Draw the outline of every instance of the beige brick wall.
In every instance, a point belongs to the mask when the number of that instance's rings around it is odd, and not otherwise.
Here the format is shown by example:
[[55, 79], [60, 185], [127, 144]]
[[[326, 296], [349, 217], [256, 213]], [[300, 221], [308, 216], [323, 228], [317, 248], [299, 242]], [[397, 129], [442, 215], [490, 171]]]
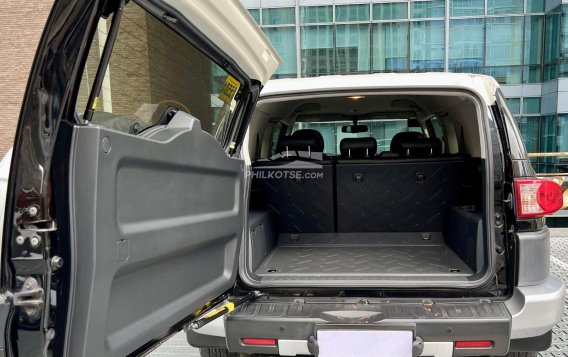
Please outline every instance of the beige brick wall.
[[53, 2], [52, 0], [42, 0], [23, 2], [19, 0], [2, 0], [0, 8], [0, 158], [12, 146], [23, 95], [31, 66], [35, 53], [37, 45]]

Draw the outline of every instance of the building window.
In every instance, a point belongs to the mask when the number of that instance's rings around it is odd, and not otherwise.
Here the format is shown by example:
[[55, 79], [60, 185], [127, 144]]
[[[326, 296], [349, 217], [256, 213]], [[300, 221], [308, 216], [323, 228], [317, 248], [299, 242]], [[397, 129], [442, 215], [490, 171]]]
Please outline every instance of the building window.
[[411, 23], [410, 54], [410, 63], [412, 71], [439, 71], [444, 69], [444, 64], [445, 40], [444, 36], [445, 30], [444, 25], [444, 21], [419, 21]]
[[487, 55], [486, 62], [486, 66], [509, 66], [522, 64], [523, 44], [523, 17], [504, 17], [500, 18], [487, 18], [486, 45], [486, 51]]
[[560, 43], [561, 15], [560, 6], [546, 15], [545, 26], [545, 39], [544, 62], [544, 82], [553, 79], [558, 78], [558, 73], [560, 53]]
[[498, 18], [488, 18], [486, 21], [486, 66], [491, 67], [486, 70], [488, 74], [495, 77], [500, 83], [507, 84], [517, 84], [521, 83], [522, 75], [523, 43], [523, 17], [500, 17]]
[[450, 24], [449, 65], [450, 68], [460, 68], [467, 72], [474, 68], [478, 69], [484, 67], [484, 54], [485, 34], [484, 19], [473, 18], [471, 19], [462, 19], [450, 20]]
[[568, 77], [568, 5], [562, 5], [562, 25], [560, 39], [561, 37], [560, 56], [560, 60], [559, 77]]
[[544, 43], [543, 39], [544, 33], [544, 16], [525, 16], [524, 51], [524, 66], [523, 83], [535, 83], [542, 82], [542, 60]]
[[332, 6], [310, 6], [308, 7], [304, 7], [300, 8], [300, 19], [301, 23], [326, 23], [333, 22], [333, 10]]
[[524, 1], [514, 0], [487, 0], [487, 11], [488, 15], [507, 14], [522, 14], [524, 9]]
[[266, 8], [262, 10], [262, 25], [291, 25], [295, 24], [295, 8]]
[[527, 13], [543, 13], [545, 9], [545, 0], [527, 0]]
[[336, 30], [336, 63], [335, 67], [337, 73], [345, 74], [354, 73], [370, 73], [370, 24], [353, 24], [351, 25], [337, 25]]
[[368, 4], [357, 4], [355, 5], [336, 5], [335, 10], [336, 14], [335, 14], [337, 22], [360, 21], [370, 21], [370, 8]]
[[260, 24], [260, 9], [248, 9], [249, 14], [251, 15], [257, 24]]
[[[539, 133], [540, 123], [541, 117], [517, 117], [516, 120], [519, 127], [521, 133], [521, 137], [526, 149], [530, 153], [535, 152], [539, 152]], [[537, 167], [534, 169], [538, 171]]]
[[432, 18], [445, 17], [445, 0], [430, 0], [426, 1], [413, 1], [411, 7], [411, 18]]
[[[559, 152], [568, 152], [568, 114], [559, 114], [557, 121], [558, 126], [557, 145], [556, 150]], [[564, 160], [564, 168], [568, 163], [565, 158]], [[563, 172], [567, 172], [568, 170], [566, 167]]]
[[509, 108], [510, 112], [514, 115], [520, 115], [521, 113], [521, 99], [519, 98], [506, 98], [507, 107]]
[[408, 19], [408, 3], [404, 2], [405, 3], [385, 3], [373, 4], [373, 20], [387, 20]]
[[325, 25], [320, 25], [316, 26], [303, 26], [301, 29], [301, 50], [302, 76], [314, 76], [334, 74], [334, 35], [333, 26]]
[[539, 114], [540, 112], [541, 97], [524, 97], [523, 100], [523, 114]]
[[409, 30], [409, 22], [397, 22], [395, 23], [382, 23], [373, 25], [373, 37], [372, 41], [373, 51], [373, 71], [386, 72], [394, 71], [395, 72], [409, 71], [408, 58]]
[[484, 73], [495, 78], [500, 84], [520, 84], [522, 81], [522, 66], [504, 66], [502, 67], [487, 67]]
[[461, 16], [477, 16], [485, 14], [485, 0], [451, 0], [450, 7], [450, 16], [454, 17]]
[[276, 49], [282, 59], [282, 63], [278, 68], [272, 78], [292, 78], [297, 76], [296, 53], [296, 32], [295, 27], [269, 27], [263, 29], [270, 41]]

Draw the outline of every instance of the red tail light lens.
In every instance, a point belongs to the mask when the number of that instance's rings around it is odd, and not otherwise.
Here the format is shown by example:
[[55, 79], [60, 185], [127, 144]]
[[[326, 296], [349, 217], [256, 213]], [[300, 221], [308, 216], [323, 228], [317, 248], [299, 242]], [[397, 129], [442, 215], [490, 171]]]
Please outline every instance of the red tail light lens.
[[456, 341], [455, 344], [455, 348], [458, 349], [464, 349], [483, 348], [491, 348], [493, 345], [493, 341], [487, 340], [477, 340], [475, 341]]
[[517, 217], [522, 218], [539, 217], [553, 213], [562, 208], [563, 204], [562, 190], [560, 186], [553, 181], [544, 179], [514, 179]]
[[276, 339], [262, 338], [244, 338], [241, 340], [244, 345], [259, 346], [276, 346], [277, 342], [277, 340]]

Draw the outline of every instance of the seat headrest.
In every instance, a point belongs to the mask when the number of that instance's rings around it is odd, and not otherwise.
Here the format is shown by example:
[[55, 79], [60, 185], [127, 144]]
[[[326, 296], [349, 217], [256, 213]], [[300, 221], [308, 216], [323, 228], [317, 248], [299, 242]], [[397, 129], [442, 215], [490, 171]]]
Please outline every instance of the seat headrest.
[[377, 147], [377, 143], [375, 139], [371, 137], [365, 137], [361, 138], [346, 138], [341, 140], [340, 145], [340, 152], [343, 157], [354, 158], [362, 158], [373, 157], [376, 155]]
[[317, 152], [321, 153], [321, 146], [315, 138], [308, 138], [310, 137], [302, 138], [297, 137], [293, 136], [285, 136], [280, 139], [277, 146], [277, 152], [282, 153], [286, 153], [286, 156], [301, 156], [298, 152], [307, 152], [312, 153]]
[[442, 146], [440, 140], [435, 138], [418, 138], [416, 139], [403, 141], [400, 145], [402, 151], [400, 153], [401, 156], [412, 157], [419, 157], [434, 156], [441, 155], [441, 150]]
[[390, 149], [391, 152], [394, 152], [402, 155], [404, 154], [401, 145], [403, 142], [420, 138], [424, 137], [422, 133], [416, 132], [400, 132], [396, 134], [395, 134], [391, 140]]
[[324, 148], [324, 139], [322, 135], [319, 131], [312, 129], [302, 129], [295, 131], [292, 135], [292, 137], [306, 139], [314, 139], [316, 143], [316, 145], [311, 147], [311, 150], [315, 152], [323, 152]]

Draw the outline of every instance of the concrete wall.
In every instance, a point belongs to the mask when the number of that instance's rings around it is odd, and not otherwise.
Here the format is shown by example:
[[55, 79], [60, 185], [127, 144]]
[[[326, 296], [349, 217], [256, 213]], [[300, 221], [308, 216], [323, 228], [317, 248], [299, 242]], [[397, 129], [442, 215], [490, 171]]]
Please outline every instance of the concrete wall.
[[52, 0], [44, 0], [23, 2], [19, 0], [2, 0], [0, 8], [0, 159], [11, 146], [12, 146], [23, 95], [36, 48], [53, 2]]

